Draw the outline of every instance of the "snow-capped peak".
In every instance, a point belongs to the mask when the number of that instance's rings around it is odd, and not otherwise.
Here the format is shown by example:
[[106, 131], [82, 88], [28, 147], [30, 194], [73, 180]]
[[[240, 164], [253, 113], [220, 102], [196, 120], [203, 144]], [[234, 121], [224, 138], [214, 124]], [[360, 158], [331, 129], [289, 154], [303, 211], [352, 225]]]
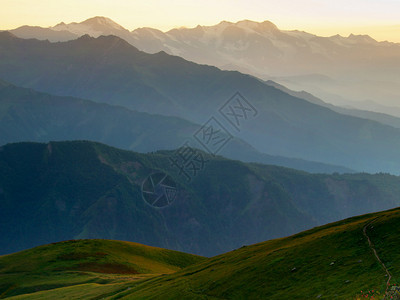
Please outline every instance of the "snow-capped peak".
[[129, 33], [129, 31], [109, 18], [98, 16], [86, 20], [80, 23], [73, 22], [73, 23], [66, 24], [62, 22], [51, 28], [52, 29], [57, 31], [66, 30], [80, 36], [85, 34], [89, 34], [90, 36], [97, 37], [101, 35], [117, 35], [122, 32]]
[[124, 30], [125, 28], [120, 25], [112, 20], [108, 18], [101, 16], [95, 16], [97, 17], [90, 18], [80, 23], [81, 24], [83, 24], [88, 25], [93, 27], [102, 26], [106, 26], [119, 30]]

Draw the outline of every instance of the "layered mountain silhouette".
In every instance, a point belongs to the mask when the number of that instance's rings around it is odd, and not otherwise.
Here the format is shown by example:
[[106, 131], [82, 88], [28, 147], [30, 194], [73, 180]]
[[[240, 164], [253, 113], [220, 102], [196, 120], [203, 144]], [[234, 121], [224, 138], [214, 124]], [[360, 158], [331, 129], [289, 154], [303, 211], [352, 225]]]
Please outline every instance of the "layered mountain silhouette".
[[[132, 241], [208, 256], [218, 254], [238, 247], [272, 238], [285, 236], [321, 224], [359, 214], [395, 207], [399, 205], [400, 181], [399, 177], [381, 174], [375, 175], [362, 174], [346, 175], [316, 175], [289, 169], [265, 165], [247, 164], [218, 157], [214, 158], [204, 153], [205, 167], [193, 175], [191, 183], [169, 160], [175, 155], [173, 151], [165, 151], [148, 154], [142, 154], [120, 150], [95, 142], [75, 142], [27, 143], [8, 144], [0, 148], [0, 216], [2, 223], [0, 230], [0, 251], [4, 254], [46, 243], [79, 238], [102, 238]], [[160, 208], [149, 205], [142, 192], [144, 183], [149, 176], [161, 172], [168, 174], [176, 184], [176, 196], [170, 205]]]
[[[115, 105], [119, 105], [144, 112], [180, 117], [198, 124], [203, 124], [212, 117], [218, 118], [232, 135], [238, 136], [263, 153], [291, 157], [337, 165], [343, 165], [356, 170], [374, 172], [380, 171], [398, 173], [400, 169], [400, 130], [372, 121], [340, 114], [329, 109], [292, 96], [253, 77], [236, 72], [222, 71], [214, 67], [199, 65], [165, 53], [148, 54], [138, 50], [125, 41], [115, 36], [93, 38], [86, 35], [76, 40], [62, 43], [51, 43], [47, 41], [20, 39], [7, 32], [2, 32], [0, 36], [0, 76], [9, 82], [58, 95], [64, 95], [84, 98]], [[257, 111], [259, 117], [238, 117], [236, 110], [235, 117], [240, 128], [228, 123], [219, 111], [238, 90]]]
[[[260, 22], [245, 20], [234, 23], [225, 21], [213, 26], [198, 26], [194, 28], [178, 28], [165, 32], [152, 28], [138, 28], [131, 32], [107, 18], [95, 17], [79, 23], [61, 24], [48, 28], [43, 28], [24, 26], [11, 31], [19, 37], [46, 39], [53, 41], [63, 41], [76, 38], [85, 34], [95, 37], [112, 34], [121, 37], [139, 49], [153, 54], [161, 51], [203, 64], [207, 64], [230, 70], [236, 70], [254, 75], [263, 79], [272, 79], [293, 89], [308, 91], [327, 101], [339, 104], [347, 104], [357, 100], [357, 107], [368, 109], [373, 107], [360, 101], [367, 100], [395, 106], [400, 95], [398, 88], [399, 82], [397, 71], [400, 66], [400, 43], [378, 42], [367, 35], [358, 35], [322, 37], [297, 30], [281, 30], [274, 24], [268, 21]], [[379, 112], [386, 112], [383, 107]]]
[[[36, 92], [30, 89], [20, 88], [0, 80], [0, 146], [7, 143], [28, 141], [39, 142], [46, 142], [60, 140], [88, 140], [100, 142], [124, 149], [145, 152], [178, 148], [189, 140], [195, 141], [193, 136], [201, 126], [179, 118], [151, 114], [129, 110], [125, 108], [69, 97], [62, 97]], [[283, 166], [313, 172], [326, 173], [341, 172], [353, 172], [348, 168], [297, 159], [269, 155], [261, 153], [242, 140], [236, 138], [230, 142], [229, 147], [222, 148], [219, 154], [229, 158], [250, 162], [257, 162]], [[201, 144], [193, 144], [193, 147], [201, 148]]]

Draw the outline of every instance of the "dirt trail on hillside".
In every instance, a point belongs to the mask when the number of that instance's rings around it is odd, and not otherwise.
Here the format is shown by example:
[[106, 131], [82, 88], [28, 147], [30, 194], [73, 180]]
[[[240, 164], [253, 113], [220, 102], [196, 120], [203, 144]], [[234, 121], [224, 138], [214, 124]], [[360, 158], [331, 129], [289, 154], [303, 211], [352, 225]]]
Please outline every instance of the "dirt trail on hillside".
[[366, 232], [369, 225], [370, 225], [379, 218], [375, 218], [364, 226], [363, 231], [364, 236], [367, 238], [369, 245], [369, 246], [373, 252], [377, 260], [381, 265], [385, 271], [388, 277], [387, 284], [386, 282], [386, 287], [385, 296], [388, 292], [388, 290], [390, 286], [390, 282], [391, 278], [392, 277], [390, 273], [383, 262], [381, 260], [377, 253], [376, 248], [375, 250], [374, 246]]

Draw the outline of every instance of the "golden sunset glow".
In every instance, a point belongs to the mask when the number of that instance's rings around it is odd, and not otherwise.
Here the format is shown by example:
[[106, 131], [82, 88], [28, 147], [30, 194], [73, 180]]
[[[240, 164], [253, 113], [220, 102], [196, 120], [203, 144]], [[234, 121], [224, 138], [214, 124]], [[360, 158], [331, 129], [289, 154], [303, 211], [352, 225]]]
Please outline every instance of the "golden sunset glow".
[[176, 27], [194, 27], [198, 25], [214, 25], [223, 20], [234, 22], [245, 19], [260, 21], [268, 20], [273, 22], [281, 29], [294, 29], [307, 31], [316, 34], [326, 36], [337, 34], [345, 35], [354, 34], [368, 34], [378, 40], [400, 41], [400, 21], [398, 17], [400, 10], [400, 2], [393, 0], [353, 0], [349, 1], [341, 0], [336, 1], [318, 0], [207, 0], [200, 1], [182, 0], [162, 1], [158, 0], [136, 1], [116, 0], [112, 1], [98, 0], [79, 1], [75, 0], [62, 0], [58, 1], [46, 0], [3, 0], [0, 12], [0, 30], [12, 29], [27, 24], [47, 27], [52, 26], [60, 22], [79, 22], [94, 16], [106, 16], [130, 30], [140, 27], [151, 27], [160, 29], [164, 31]]

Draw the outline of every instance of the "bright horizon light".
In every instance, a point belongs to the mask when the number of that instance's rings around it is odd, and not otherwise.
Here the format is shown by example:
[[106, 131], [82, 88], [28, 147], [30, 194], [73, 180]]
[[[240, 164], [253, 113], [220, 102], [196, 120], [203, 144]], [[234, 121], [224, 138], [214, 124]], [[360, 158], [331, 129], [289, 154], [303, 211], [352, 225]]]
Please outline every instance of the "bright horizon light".
[[49, 27], [61, 22], [80, 22], [95, 16], [103, 16], [108, 17], [129, 30], [133, 30], [140, 27], [152, 27], [165, 31], [178, 27], [194, 27], [198, 25], [204, 25], [208, 26], [217, 24], [223, 20], [234, 22], [246, 19], [260, 22], [267, 20], [271, 21], [283, 30], [301, 30], [322, 36], [358, 34], [367, 34], [378, 40], [385, 40], [400, 42], [400, 21], [398, 17], [400, 10], [400, 0], [339, 0], [335, 1], [321, 0], [207, 0], [200, 1], [186, 0], [172, 0], [168, 1], [152, 0], [143, 1], [133, 0], [87, 0], [83, 1], [73, 0], [2, 0], [2, 8], [0, 12], [0, 30], [13, 29], [23, 25]]

